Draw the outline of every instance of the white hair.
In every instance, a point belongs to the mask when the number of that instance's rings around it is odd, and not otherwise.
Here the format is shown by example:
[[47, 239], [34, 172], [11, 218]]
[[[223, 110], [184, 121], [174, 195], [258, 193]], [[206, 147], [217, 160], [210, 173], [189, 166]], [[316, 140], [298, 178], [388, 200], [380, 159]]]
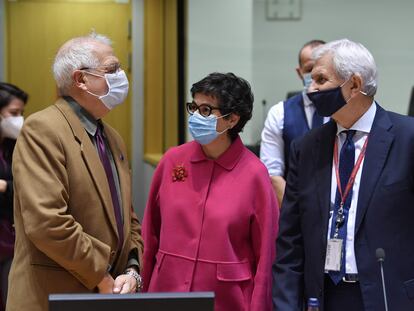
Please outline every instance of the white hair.
[[96, 47], [94, 43], [100, 43], [111, 46], [112, 42], [109, 38], [103, 35], [93, 32], [86, 36], [78, 37], [71, 39], [62, 46], [56, 56], [52, 68], [55, 80], [60, 93], [60, 95], [66, 95], [72, 84], [72, 74], [74, 70], [84, 68], [94, 68], [100, 65], [99, 60], [96, 54]]
[[347, 81], [353, 75], [357, 75], [361, 77], [362, 81], [362, 90], [369, 96], [374, 96], [377, 90], [377, 68], [373, 56], [362, 44], [351, 41], [347, 39], [338, 40], [329, 42], [313, 50], [312, 56], [315, 61], [327, 54], [333, 55], [332, 56], [334, 68], [339, 77]]

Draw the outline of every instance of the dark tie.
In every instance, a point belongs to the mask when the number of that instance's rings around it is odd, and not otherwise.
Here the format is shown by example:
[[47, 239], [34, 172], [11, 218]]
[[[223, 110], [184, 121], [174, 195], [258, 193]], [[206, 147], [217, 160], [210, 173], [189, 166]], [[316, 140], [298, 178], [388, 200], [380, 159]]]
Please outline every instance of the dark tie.
[[[341, 149], [339, 163], [339, 173], [342, 192], [344, 195], [345, 189], [354, 167], [355, 155], [355, 146], [352, 138], [355, 134], [355, 130], [349, 130], [344, 132], [347, 134], [346, 139]], [[351, 189], [344, 203], [343, 210], [343, 215], [344, 217], [339, 229], [337, 238], [343, 240], [342, 247], [341, 267], [340, 271], [329, 271], [329, 274], [332, 280], [335, 284], [339, 283], [345, 275], [345, 249], [347, 233], [347, 221], [352, 198], [352, 189]], [[336, 193], [334, 210], [331, 227], [330, 238], [334, 238], [336, 224], [336, 220], [338, 216], [338, 211], [340, 207], [341, 200], [341, 196], [338, 189], [337, 189]]]
[[318, 114], [316, 110], [315, 111], [312, 118], [312, 125], [311, 129], [316, 128], [322, 125], [323, 123], [323, 117]]
[[115, 181], [107, 151], [107, 148], [103, 134], [103, 127], [102, 123], [98, 122], [97, 130], [95, 134], [96, 142], [98, 153], [104, 168], [107, 178], [110, 190], [116, 221], [119, 238], [118, 246], [119, 250], [122, 247], [124, 238], [123, 233], [123, 225], [120, 206], [119, 204], [119, 200], [115, 184]]

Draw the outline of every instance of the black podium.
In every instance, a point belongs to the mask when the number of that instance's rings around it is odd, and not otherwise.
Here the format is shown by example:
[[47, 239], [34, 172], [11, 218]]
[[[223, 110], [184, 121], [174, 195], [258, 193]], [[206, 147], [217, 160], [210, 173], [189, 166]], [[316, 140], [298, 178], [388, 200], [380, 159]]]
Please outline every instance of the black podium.
[[187, 292], [185, 293], [145, 293], [118, 295], [102, 294], [55, 294], [49, 295], [49, 311], [122, 311], [167, 311], [171, 310], [190, 311], [214, 311], [214, 292]]

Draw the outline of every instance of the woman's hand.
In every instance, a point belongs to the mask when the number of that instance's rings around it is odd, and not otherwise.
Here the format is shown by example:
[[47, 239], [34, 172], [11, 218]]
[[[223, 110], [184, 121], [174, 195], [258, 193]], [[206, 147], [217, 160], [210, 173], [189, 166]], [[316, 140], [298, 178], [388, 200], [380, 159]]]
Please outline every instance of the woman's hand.
[[7, 182], [5, 180], [1, 179], [0, 180], [0, 193], [2, 193], [6, 192], [7, 188]]

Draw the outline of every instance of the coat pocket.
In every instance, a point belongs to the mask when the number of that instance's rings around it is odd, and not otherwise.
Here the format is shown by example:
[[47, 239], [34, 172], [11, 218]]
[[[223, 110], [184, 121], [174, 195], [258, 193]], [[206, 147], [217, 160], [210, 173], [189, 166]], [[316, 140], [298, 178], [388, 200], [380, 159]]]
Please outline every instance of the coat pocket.
[[157, 271], [159, 271], [162, 265], [165, 255], [164, 253], [158, 252], [156, 255], [156, 263]]
[[48, 262], [32, 262], [31, 265], [32, 267], [37, 268], [48, 270], [63, 271], [67, 271], [63, 267], [56, 264], [55, 264]]
[[66, 271], [64, 267], [54, 265], [39, 263], [31, 263], [32, 267], [42, 269], [49, 270], [62, 271]]
[[251, 280], [252, 276], [251, 266], [249, 262], [243, 262], [239, 263], [235, 263], [223, 264], [221, 263], [217, 264], [217, 279], [221, 281], [233, 282]]

